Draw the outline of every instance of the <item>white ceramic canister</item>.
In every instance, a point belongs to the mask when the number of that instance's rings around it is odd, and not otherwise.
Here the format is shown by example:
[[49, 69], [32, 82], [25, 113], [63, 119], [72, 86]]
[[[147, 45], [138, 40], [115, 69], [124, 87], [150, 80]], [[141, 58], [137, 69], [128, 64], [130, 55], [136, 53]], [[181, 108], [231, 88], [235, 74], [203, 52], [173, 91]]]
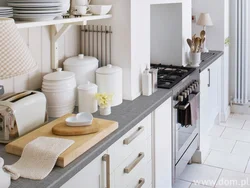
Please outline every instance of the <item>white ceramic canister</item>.
[[[60, 68], [55, 72], [51, 73], [44, 76], [43, 81], [43, 85], [42, 90], [45, 95], [47, 100], [48, 112], [49, 116], [52, 117], [59, 117], [68, 113], [72, 113], [74, 110], [74, 105], [76, 101], [76, 85], [75, 74], [72, 72], [64, 71]], [[44, 83], [51, 84], [56, 87], [55, 88], [51, 87], [46, 87]], [[64, 87], [68, 84], [70, 84], [70, 87]], [[51, 108], [49, 107], [54, 107], [53, 111], [53, 113]], [[67, 109], [65, 111], [65, 107], [66, 105]], [[54, 114], [59, 114], [55, 116]]]
[[78, 106], [79, 112], [84, 112], [95, 113], [98, 109], [98, 104], [96, 99], [95, 98], [96, 93], [97, 95], [98, 90], [98, 86], [95, 84], [88, 82], [85, 84], [78, 86], [78, 94], [79, 108]]
[[199, 52], [200, 53], [196, 53], [190, 52], [190, 65], [193, 67], [199, 67], [199, 66], [201, 62], [201, 53]]
[[123, 95], [122, 74], [122, 70], [121, 68], [117, 66], [113, 66], [110, 64], [108, 65], [97, 69], [96, 74], [96, 82], [98, 86], [98, 92], [101, 93], [113, 94], [112, 106], [116, 106], [121, 104], [123, 100]]
[[[82, 54], [77, 55], [79, 56], [69, 58], [63, 63], [65, 72], [66, 71], [69, 71], [74, 72], [76, 77], [76, 81], [78, 86], [84, 84], [88, 82], [88, 81], [92, 83], [96, 83], [95, 72], [98, 68], [98, 60], [94, 57], [89, 56], [85, 56]], [[78, 105], [78, 96], [77, 99], [76, 105]]]
[[0, 187], [3, 188], [8, 188], [10, 186], [11, 182], [11, 180], [10, 175], [3, 171], [4, 160], [1, 158], [0, 159], [0, 178], [1, 176], [0, 181]]

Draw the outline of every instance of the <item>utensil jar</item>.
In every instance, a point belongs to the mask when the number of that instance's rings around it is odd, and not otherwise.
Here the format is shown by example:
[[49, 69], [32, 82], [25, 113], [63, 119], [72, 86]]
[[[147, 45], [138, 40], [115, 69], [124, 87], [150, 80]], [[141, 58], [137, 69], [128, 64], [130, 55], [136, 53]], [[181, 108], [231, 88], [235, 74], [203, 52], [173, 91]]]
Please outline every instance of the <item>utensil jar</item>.
[[194, 67], [198, 67], [200, 65], [201, 61], [201, 53], [199, 52], [200, 53], [196, 53], [190, 52], [190, 65]]

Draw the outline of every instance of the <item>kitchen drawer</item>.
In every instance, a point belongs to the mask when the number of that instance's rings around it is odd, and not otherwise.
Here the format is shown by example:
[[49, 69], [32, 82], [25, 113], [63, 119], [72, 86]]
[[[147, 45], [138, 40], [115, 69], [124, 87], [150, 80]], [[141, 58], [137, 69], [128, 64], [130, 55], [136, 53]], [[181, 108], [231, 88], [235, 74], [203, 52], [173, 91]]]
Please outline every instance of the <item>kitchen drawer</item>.
[[147, 162], [143, 164], [143, 165], [140, 169], [138, 173], [139, 174], [137, 174], [133, 177], [131, 183], [130, 181], [127, 187], [128, 188], [136, 188], [136, 186], [143, 185], [140, 187], [144, 188], [148, 188], [152, 186], [152, 163], [151, 160], [148, 164]]
[[[109, 155], [110, 153], [112, 163], [111, 164], [111, 171], [113, 171], [127, 159], [134, 151], [139, 149], [143, 146], [145, 146], [147, 135], [148, 134], [152, 131], [147, 129], [151, 129], [151, 116], [149, 116], [143, 120], [122, 137], [108, 149]], [[134, 138], [126, 144], [123, 142], [126, 140], [128, 141], [129, 138]]]
[[[114, 171], [114, 175], [115, 187], [118, 188], [126, 188], [130, 182], [131, 182], [137, 177], [144, 177], [145, 175], [145, 169], [147, 162], [146, 158], [147, 158], [146, 148], [145, 143], [142, 145], [141, 145], [140, 149], [135, 150], [118, 168]], [[130, 169], [127, 167], [133, 166], [134, 164], [134, 168], [130, 170], [130, 171], [126, 173], [125, 170], [125, 168]], [[142, 155], [143, 153], [144, 157]]]

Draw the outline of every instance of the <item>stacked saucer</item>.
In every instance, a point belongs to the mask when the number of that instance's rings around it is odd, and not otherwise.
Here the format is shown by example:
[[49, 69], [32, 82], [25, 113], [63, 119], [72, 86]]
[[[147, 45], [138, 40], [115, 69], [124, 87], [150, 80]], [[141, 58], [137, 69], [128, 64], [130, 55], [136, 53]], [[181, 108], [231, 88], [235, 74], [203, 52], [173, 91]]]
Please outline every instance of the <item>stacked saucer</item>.
[[8, 6], [13, 7], [14, 17], [15, 19], [23, 21], [46, 21], [55, 19], [56, 17], [61, 15], [63, 11], [63, 5], [61, 1], [59, 0], [8, 0]]
[[13, 17], [13, 8], [11, 7], [0, 7], [0, 17], [7, 17], [5, 18]]

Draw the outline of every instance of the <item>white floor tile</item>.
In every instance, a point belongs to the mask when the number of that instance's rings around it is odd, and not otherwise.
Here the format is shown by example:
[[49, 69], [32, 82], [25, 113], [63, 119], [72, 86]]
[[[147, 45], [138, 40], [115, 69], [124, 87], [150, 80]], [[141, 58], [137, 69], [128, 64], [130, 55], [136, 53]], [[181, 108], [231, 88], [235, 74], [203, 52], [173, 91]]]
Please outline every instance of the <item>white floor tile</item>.
[[219, 151], [228, 152], [230, 153], [234, 147], [234, 146], [236, 142], [235, 140], [224, 139], [219, 137], [211, 137], [211, 144], [210, 149]]
[[230, 128], [226, 128], [224, 132], [222, 133], [221, 137], [227, 139], [236, 140], [246, 142], [250, 142], [250, 131], [237, 129]]
[[223, 152], [215, 151], [212, 150], [207, 159], [205, 162], [205, 164], [221, 168], [223, 168], [240, 172], [244, 172], [248, 162], [249, 157], [248, 156], [244, 156], [232, 154], [227, 153]]
[[210, 188], [210, 186], [199, 185], [193, 184], [189, 187], [192, 188]]
[[233, 114], [233, 116], [232, 117], [236, 119], [249, 120], [250, 120], [250, 115], [242, 114]]
[[250, 161], [249, 161], [246, 168], [245, 173], [250, 174]]
[[215, 125], [214, 125], [212, 129], [210, 131], [209, 136], [220, 137], [223, 132], [225, 128], [226, 127]]
[[189, 188], [191, 184], [190, 182], [185, 181], [181, 180], [177, 180], [174, 185], [173, 188]]
[[[216, 181], [219, 177], [220, 173], [221, 173], [222, 169], [208, 166], [200, 164], [191, 164], [193, 165], [188, 165], [180, 177], [180, 179], [188, 181], [197, 183], [198, 182], [203, 185], [214, 186]], [[210, 181], [211, 180], [213, 181]]]
[[244, 130], [250, 130], [250, 121], [248, 121], [250, 120], [246, 121], [243, 127]]
[[250, 188], [250, 174], [246, 174], [238, 172], [231, 171], [227, 170], [223, 170], [221, 175], [215, 187], [218, 188], [242, 188], [242, 187], [246, 188]]
[[244, 119], [240, 119], [228, 118], [227, 122], [225, 123], [220, 124], [227, 127], [228, 127], [240, 129], [242, 129], [243, 125], [244, 125], [245, 121]]
[[241, 155], [250, 156], [250, 143], [245, 142], [237, 141], [235, 146], [232, 152], [234, 154]]

